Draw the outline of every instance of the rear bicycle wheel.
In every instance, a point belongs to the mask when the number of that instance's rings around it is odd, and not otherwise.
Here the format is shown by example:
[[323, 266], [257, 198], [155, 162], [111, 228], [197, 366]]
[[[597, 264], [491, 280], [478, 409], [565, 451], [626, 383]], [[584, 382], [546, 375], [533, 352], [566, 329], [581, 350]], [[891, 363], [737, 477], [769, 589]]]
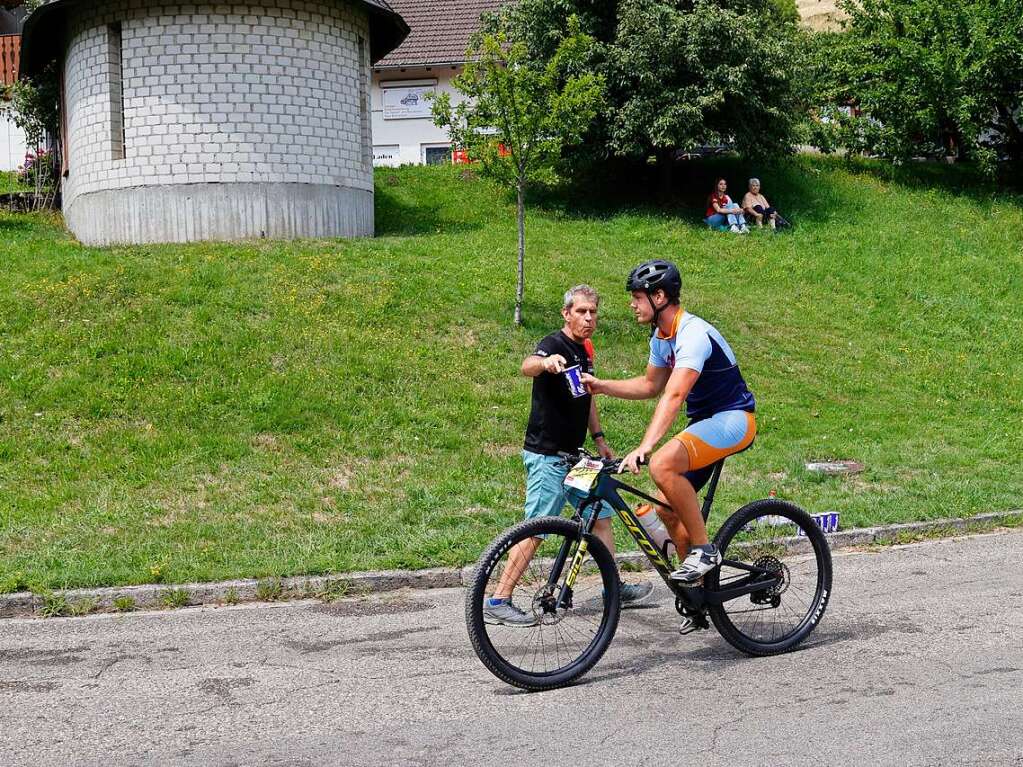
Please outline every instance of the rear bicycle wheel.
[[[793, 504], [775, 499], [764, 499], [749, 504], [740, 509], [725, 522], [714, 539], [725, 560], [740, 562], [777, 575], [780, 581], [773, 587], [709, 607], [708, 612], [719, 633], [733, 646], [751, 655], [764, 656], [789, 651], [809, 636], [823, 616], [831, 595], [832, 581], [831, 554], [824, 534], [807, 513]], [[748, 570], [724, 564], [706, 576], [706, 586], [710, 591], [725, 588], [751, 576]]]
[[[556, 602], [580, 543], [580, 523], [562, 518], [548, 517], [527, 520], [505, 531], [481, 554], [466, 595], [466, 619], [469, 636], [478, 657], [493, 674], [509, 684], [532, 691], [551, 689], [571, 683], [595, 665], [609, 645], [617, 627], [620, 610], [620, 582], [613, 557], [598, 538], [587, 534], [587, 557], [563, 606], [557, 607]], [[485, 601], [500, 590], [511, 591], [511, 602], [530, 619], [527, 625], [508, 625], [496, 622], [486, 609]], [[566, 544], [569, 553], [552, 587], [548, 584], [559, 553]], [[528, 558], [530, 542], [537, 547], [534, 555]]]

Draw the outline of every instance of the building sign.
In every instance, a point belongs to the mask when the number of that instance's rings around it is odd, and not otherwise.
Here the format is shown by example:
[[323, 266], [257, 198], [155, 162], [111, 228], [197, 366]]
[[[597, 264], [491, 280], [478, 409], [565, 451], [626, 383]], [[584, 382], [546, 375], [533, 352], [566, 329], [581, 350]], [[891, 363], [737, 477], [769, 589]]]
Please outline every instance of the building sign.
[[374, 166], [380, 166], [397, 167], [400, 163], [400, 145], [375, 145], [373, 148], [373, 162]]
[[431, 118], [432, 101], [427, 96], [435, 93], [437, 81], [433, 80], [401, 81], [381, 82], [383, 109], [383, 119], [388, 120], [415, 119]]

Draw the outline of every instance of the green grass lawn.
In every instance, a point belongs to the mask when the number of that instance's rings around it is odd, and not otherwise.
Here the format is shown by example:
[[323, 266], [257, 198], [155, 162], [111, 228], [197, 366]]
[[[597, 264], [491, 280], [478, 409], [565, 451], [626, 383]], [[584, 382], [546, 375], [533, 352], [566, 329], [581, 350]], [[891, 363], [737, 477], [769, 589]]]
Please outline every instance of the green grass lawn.
[[[838, 509], [844, 527], [966, 515], [1023, 506], [1023, 201], [970, 185], [950, 168], [887, 179], [873, 168], [805, 158], [764, 176], [765, 192], [800, 224], [792, 234], [736, 236], [705, 231], [694, 209], [598, 204], [581, 193], [550, 194], [528, 212], [526, 327], [512, 327], [515, 234], [512, 202], [487, 183], [446, 168], [419, 168], [377, 173], [377, 238], [363, 241], [258, 242], [98, 249], [80, 246], [48, 214], [0, 215], [0, 589], [166, 582], [467, 563], [498, 530], [519, 518], [523, 496], [520, 449], [530, 390], [517, 368], [536, 340], [559, 326], [559, 296], [570, 283], [590, 282], [605, 294], [597, 343], [599, 376], [639, 375], [646, 363], [647, 333], [629, 314], [622, 282], [630, 267], [649, 257], [673, 257], [683, 269], [685, 307], [718, 325], [733, 346], [759, 405], [757, 446], [728, 463], [711, 526], [745, 501], [776, 491], [815, 512]], [[613, 446], [622, 452], [637, 443], [654, 404], [601, 400], [605, 429]], [[868, 469], [854, 479], [818, 478], [803, 471], [805, 460], [861, 459]], [[724, 164], [734, 189], [747, 169]]]

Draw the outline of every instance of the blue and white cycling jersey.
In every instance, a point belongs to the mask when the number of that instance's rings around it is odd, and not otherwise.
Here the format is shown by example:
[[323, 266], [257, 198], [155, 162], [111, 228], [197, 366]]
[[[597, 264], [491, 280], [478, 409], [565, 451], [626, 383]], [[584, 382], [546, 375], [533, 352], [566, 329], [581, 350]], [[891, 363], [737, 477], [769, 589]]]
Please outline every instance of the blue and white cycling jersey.
[[700, 317], [681, 310], [675, 316], [671, 336], [663, 337], [657, 332], [650, 339], [649, 365], [662, 368], [688, 368], [701, 373], [686, 399], [687, 415], [690, 419], [703, 419], [720, 412], [734, 410], [755, 411], [755, 401], [742, 376], [734, 353], [718, 330]]

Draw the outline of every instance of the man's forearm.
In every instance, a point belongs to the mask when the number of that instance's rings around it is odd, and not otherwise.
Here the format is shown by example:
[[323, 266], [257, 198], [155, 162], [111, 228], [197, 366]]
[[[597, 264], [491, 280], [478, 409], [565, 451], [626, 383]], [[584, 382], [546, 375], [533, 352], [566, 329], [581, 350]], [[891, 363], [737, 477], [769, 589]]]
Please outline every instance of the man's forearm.
[[652, 418], [644, 436], [641, 446], [652, 450], [658, 444], [675, 422], [685, 398], [674, 392], [668, 392], [659, 400]]
[[523, 362], [521, 368], [521, 375], [528, 377], [535, 377], [544, 372], [544, 362], [545, 358], [537, 355], [529, 355]]
[[621, 399], [634, 400], [648, 399], [656, 395], [658, 388], [656, 383], [643, 376], [620, 380], [605, 380], [601, 382], [600, 393]]
[[588, 430], [591, 435], [602, 432], [596, 401], [596, 398], [591, 398], [591, 405], [588, 420]]

